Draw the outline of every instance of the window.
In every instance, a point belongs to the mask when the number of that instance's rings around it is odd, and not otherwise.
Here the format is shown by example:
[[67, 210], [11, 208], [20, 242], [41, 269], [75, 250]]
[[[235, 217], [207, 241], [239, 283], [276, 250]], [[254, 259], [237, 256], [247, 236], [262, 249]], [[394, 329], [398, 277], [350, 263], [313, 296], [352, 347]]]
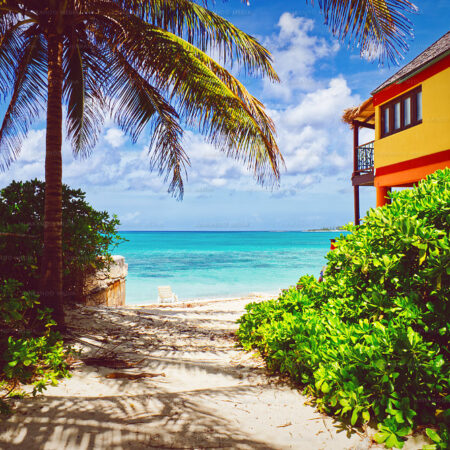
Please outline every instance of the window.
[[408, 97], [404, 99], [404, 126], [406, 127], [410, 125], [411, 123], [411, 97]]
[[384, 111], [384, 134], [389, 134], [389, 128], [390, 122], [389, 117], [390, 109], [388, 108], [387, 107]]
[[400, 129], [401, 123], [401, 104], [400, 102], [396, 102], [394, 106], [394, 129], [396, 130]]
[[422, 94], [421, 85], [381, 107], [381, 137], [387, 136], [411, 127], [420, 124], [422, 121]]
[[416, 106], [417, 112], [417, 121], [422, 121], [422, 91], [420, 90], [416, 95], [416, 102], [417, 108]]

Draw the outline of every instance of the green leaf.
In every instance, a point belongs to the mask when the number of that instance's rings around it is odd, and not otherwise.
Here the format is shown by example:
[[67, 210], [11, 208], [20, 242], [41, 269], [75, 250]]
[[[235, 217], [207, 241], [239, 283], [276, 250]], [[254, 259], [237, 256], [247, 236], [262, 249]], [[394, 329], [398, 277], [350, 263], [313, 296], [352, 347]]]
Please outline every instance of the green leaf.
[[395, 434], [391, 433], [387, 440], [385, 442], [386, 447], [390, 448], [395, 447], [400, 449], [404, 446], [404, 442], [398, 440]]
[[427, 254], [426, 250], [422, 249], [420, 249], [419, 252], [419, 265], [423, 265], [421, 264], [425, 261]]
[[412, 429], [409, 427], [404, 427], [402, 428], [396, 432], [397, 435], [401, 437], [404, 437], [408, 435], [412, 432]]
[[355, 425], [358, 419], [358, 413], [357, 409], [354, 409], [351, 417], [351, 424], [352, 426]]
[[375, 367], [376, 367], [381, 370], [384, 370], [386, 365], [385, 360], [383, 359], [377, 359], [374, 363]]
[[428, 428], [426, 428], [426, 433], [431, 440], [436, 443], [441, 442], [441, 439], [437, 432], [435, 430]]
[[385, 431], [375, 433], [375, 436], [374, 434], [373, 438], [377, 443], [382, 443], [386, 441], [390, 435], [390, 433]]

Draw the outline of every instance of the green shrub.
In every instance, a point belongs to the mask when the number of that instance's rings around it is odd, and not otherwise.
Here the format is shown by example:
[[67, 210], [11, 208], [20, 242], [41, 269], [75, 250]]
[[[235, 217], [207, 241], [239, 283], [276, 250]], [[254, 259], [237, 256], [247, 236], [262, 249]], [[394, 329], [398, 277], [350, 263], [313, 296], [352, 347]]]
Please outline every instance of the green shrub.
[[[14, 182], [0, 191], [0, 273], [3, 279], [11, 278], [20, 281], [26, 290], [38, 290], [40, 260], [43, 246], [45, 183], [35, 179], [27, 182]], [[79, 296], [83, 276], [87, 271], [102, 269], [108, 265], [111, 250], [122, 240], [117, 233], [118, 220], [116, 216], [110, 217], [108, 213], [96, 211], [85, 200], [85, 194], [80, 190], [74, 190], [63, 184], [63, 287], [66, 299]]]
[[444, 424], [449, 417], [449, 316], [448, 303], [450, 291], [450, 168], [430, 176], [414, 188], [392, 193], [392, 205], [370, 210], [362, 225], [346, 227], [352, 233], [341, 237], [336, 243], [336, 249], [327, 254], [328, 263], [324, 281], [320, 283], [310, 276], [299, 279], [299, 289], [291, 288], [275, 300], [247, 305], [247, 312], [239, 321], [238, 337], [245, 349], [257, 348], [265, 358], [270, 368], [289, 374], [293, 379], [307, 386], [307, 391], [316, 397], [319, 408], [350, 420], [352, 425], [370, 422], [379, 426], [375, 439], [389, 447], [402, 447], [404, 437], [420, 424], [435, 424], [441, 427], [438, 435], [432, 428], [426, 431], [434, 437], [434, 448], [444, 448], [448, 443], [448, 432]]
[[[65, 349], [59, 333], [53, 331], [52, 328], [55, 324], [51, 317], [49, 309], [40, 309], [38, 296], [32, 292], [23, 292], [21, 283], [16, 280], [8, 279], [0, 282], [0, 387], [10, 390], [9, 395], [14, 395], [16, 386], [21, 383], [33, 384], [33, 395], [43, 390], [48, 383], [56, 384], [58, 378], [69, 376], [66, 358], [71, 350]], [[5, 410], [5, 403], [0, 401], [0, 410]], [[35, 329], [44, 330], [38, 334], [33, 333]]]

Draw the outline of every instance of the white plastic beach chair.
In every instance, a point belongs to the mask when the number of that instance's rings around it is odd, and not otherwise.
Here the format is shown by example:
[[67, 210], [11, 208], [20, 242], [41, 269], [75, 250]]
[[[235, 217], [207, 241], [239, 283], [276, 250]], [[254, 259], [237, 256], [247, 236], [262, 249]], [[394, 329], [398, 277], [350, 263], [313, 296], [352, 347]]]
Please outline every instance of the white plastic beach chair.
[[172, 291], [171, 287], [169, 286], [159, 286], [158, 289], [158, 302], [161, 303], [174, 302], [178, 301], [178, 297]]

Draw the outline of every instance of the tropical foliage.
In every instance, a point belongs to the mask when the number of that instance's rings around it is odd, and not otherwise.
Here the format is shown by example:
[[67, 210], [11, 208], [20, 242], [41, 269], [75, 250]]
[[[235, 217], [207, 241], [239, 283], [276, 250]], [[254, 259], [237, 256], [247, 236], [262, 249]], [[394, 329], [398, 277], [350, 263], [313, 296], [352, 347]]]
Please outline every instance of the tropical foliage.
[[[0, 191], [0, 271], [3, 279], [11, 278], [20, 282], [25, 290], [37, 291], [39, 287], [39, 268], [43, 249], [45, 183], [36, 179], [25, 182], [14, 182]], [[117, 229], [119, 222], [116, 216], [110, 217], [108, 213], [95, 210], [86, 201], [84, 192], [63, 185], [62, 198], [63, 240], [63, 287], [66, 300], [78, 298], [81, 294], [84, 278], [88, 272], [105, 268], [110, 260], [110, 251], [123, 240], [118, 234]]]
[[328, 253], [324, 281], [320, 283], [312, 276], [301, 277], [297, 287], [288, 289], [277, 300], [247, 305], [247, 312], [240, 320], [238, 336], [245, 349], [256, 348], [265, 358], [270, 368], [288, 374], [297, 382], [306, 385], [306, 391], [315, 396], [320, 409], [349, 420], [352, 425], [368, 423], [377, 426], [379, 431], [374, 437], [377, 442], [383, 442], [389, 447], [402, 448], [404, 437], [419, 425], [434, 424], [426, 433], [434, 442], [430, 448], [447, 448], [448, 432], [444, 424], [450, 419], [449, 399], [449, 356], [450, 241], [450, 168], [433, 174], [413, 188], [392, 193], [392, 204], [370, 211], [361, 226], [347, 226], [351, 234], [341, 236], [336, 242], [336, 249]]
[[[8, 399], [23, 394], [20, 389], [20, 383], [33, 384], [33, 395], [43, 391], [49, 383], [56, 384], [59, 378], [70, 376], [66, 359], [71, 350], [64, 347], [60, 335], [51, 329], [55, 324], [50, 315], [50, 311], [40, 306], [38, 297], [33, 291], [23, 291], [23, 286], [16, 280], [9, 279], [0, 281], [0, 388], [6, 391], [0, 399], [0, 412], [9, 412]], [[38, 329], [42, 332], [34, 333]]]

